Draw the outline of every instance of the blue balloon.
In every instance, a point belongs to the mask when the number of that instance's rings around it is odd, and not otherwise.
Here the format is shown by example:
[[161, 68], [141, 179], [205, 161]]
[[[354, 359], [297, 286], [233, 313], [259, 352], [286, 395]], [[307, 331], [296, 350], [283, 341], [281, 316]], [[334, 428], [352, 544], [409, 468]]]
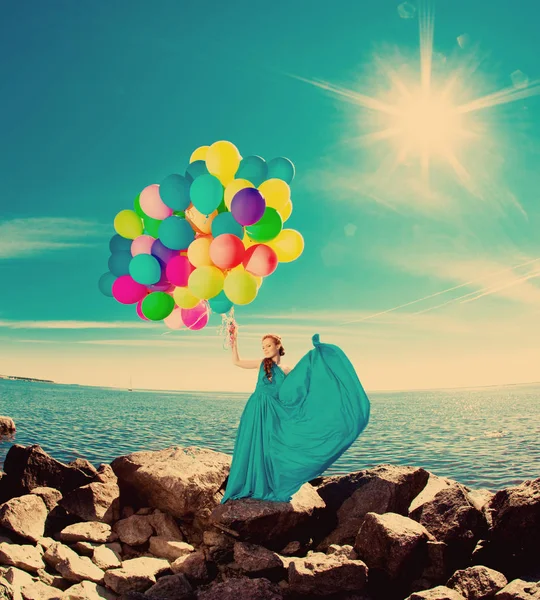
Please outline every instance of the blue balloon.
[[246, 179], [252, 183], [256, 188], [267, 179], [268, 165], [262, 157], [253, 155], [245, 158], [241, 161], [238, 171], [235, 175], [235, 179]]
[[212, 311], [219, 314], [223, 314], [229, 311], [233, 306], [233, 302], [230, 301], [222, 290], [218, 295], [208, 300], [210, 307]]
[[209, 173], [204, 160], [199, 160], [193, 162], [187, 167], [185, 175], [186, 179], [191, 182], [198, 177], [205, 174]]
[[200, 176], [192, 182], [190, 189], [190, 197], [194, 207], [201, 213], [208, 216], [219, 207], [223, 199], [224, 189], [218, 178], [210, 174], [206, 174]]
[[109, 257], [108, 264], [109, 270], [114, 276], [118, 277], [129, 274], [129, 268], [132, 257], [131, 252], [121, 251], [123, 252], [115, 252]]
[[243, 240], [244, 233], [244, 229], [234, 218], [230, 212], [222, 212], [213, 219], [211, 226], [212, 236], [215, 238], [223, 234], [231, 234]]
[[189, 205], [191, 201], [189, 196], [190, 182], [186, 177], [176, 174], [172, 174], [165, 178], [161, 183], [159, 189], [159, 194], [163, 202], [169, 207], [176, 211], [184, 211]]
[[189, 222], [184, 218], [173, 215], [163, 220], [159, 227], [159, 238], [164, 246], [173, 250], [185, 250], [195, 238], [195, 234]]
[[268, 170], [267, 179], [275, 178], [283, 180], [288, 184], [290, 184], [294, 178], [295, 174], [295, 168], [293, 163], [285, 157], [279, 157], [271, 160], [268, 164]]
[[117, 234], [116, 234], [110, 238], [109, 246], [111, 253], [131, 251], [131, 244], [133, 240], [125, 238]]
[[109, 297], [113, 297], [112, 291], [112, 287], [116, 279], [116, 277], [110, 272], [106, 272], [99, 278], [98, 286], [102, 294]]
[[148, 254], [140, 254], [133, 257], [133, 258], [130, 264], [129, 273], [135, 281], [144, 285], [152, 285], [158, 282], [162, 276], [162, 272], [160, 264], [157, 258]]

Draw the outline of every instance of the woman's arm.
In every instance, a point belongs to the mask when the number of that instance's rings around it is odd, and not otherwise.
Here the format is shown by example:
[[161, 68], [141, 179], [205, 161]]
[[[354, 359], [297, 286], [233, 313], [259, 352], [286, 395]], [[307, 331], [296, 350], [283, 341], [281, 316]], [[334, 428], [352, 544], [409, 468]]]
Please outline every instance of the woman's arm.
[[237, 342], [237, 331], [233, 324], [231, 331], [232, 343], [232, 360], [233, 364], [241, 368], [252, 369], [259, 368], [262, 361], [262, 359], [256, 360], [244, 360], [240, 359], [238, 351]]

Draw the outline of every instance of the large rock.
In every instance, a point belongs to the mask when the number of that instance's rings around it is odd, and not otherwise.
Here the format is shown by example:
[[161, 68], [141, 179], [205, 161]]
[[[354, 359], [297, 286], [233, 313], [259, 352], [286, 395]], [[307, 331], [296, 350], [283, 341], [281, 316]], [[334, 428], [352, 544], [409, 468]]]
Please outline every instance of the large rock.
[[147, 557], [141, 557], [123, 561], [121, 568], [108, 570], [105, 574], [104, 582], [111, 589], [117, 593], [122, 594], [129, 592], [138, 592], [148, 590], [156, 581], [156, 575], [165, 573], [171, 570], [168, 561], [162, 559]]
[[70, 587], [66, 591], [65, 590], [61, 600], [116, 600], [117, 595], [103, 586], [89, 581], [83, 581]]
[[429, 499], [410, 511], [409, 516], [424, 526], [437, 540], [447, 544], [449, 560], [455, 565], [466, 564], [475, 547], [478, 540], [487, 534], [487, 523], [484, 514], [469, 501], [467, 489], [456, 481], [451, 484], [441, 489]]
[[104, 571], [96, 565], [87, 557], [81, 557], [73, 550], [62, 543], [56, 542], [49, 547], [44, 555], [44, 560], [66, 579], [70, 581], [80, 582], [84, 580], [89, 580], [98, 583], [103, 583]]
[[51, 487], [57, 489], [64, 495], [76, 488], [91, 482], [92, 476], [72, 464], [65, 464], [53, 458], [48, 454], [37, 444], [26, 447], [15, 443], [9, 448], [4, 464], [4, 469], [13, 488], [13, 496], [29, 493], [35, 487]]
[[193, 593], [193, 589], [186, 577], [182, 574], [175, 574], [162, 577], [151, 587], [145, 592], [145, 596], [151, 600], [190, 600], [194, 597]]
[[270, 575], [274, 573], [278, 576], [283, 576], [285, 567], [284, 560], [276, 553], [262, 546], [244, 542], [236, 542], [234, 545], [234, 560], [246, 574], [250, 574], [253, 576], [261, 576], [274, 580]]
[[55, 587], [48, 585], [41, 581], [36, 581], [28, 585], [25, 585], [21, 590], [22, 597], [26, 600], [64, 600], [64, 595], [63, 591]]
[[230, 500], [214, 509], [210, 517], [212, 524], [232, 535], [240, 541], [246, 541], [263, 545], [271, 549], [277, 550], [285, 545], [291, 538], [301, 540], [310, 538], [312, 525], [320, 512], [325, 506], [324, 502], [311, 485], [307, 482], [292, 497], [291, 502], [278, 502], [247, 498]]
[[153, 529], [156, 536], [163, 537], [171, 541], [184, 541], [184, 536], [174, 518], [170, 515], [156, 508], [149, 516], [149, 521]]
[[67, 542], [73, 542], [82, 541], [100, 543], [114, 542], [118, 537], [107, 523], [97, 522], [83, 522], [70, 525], [62, 530], [58, 535], [58, 539]]
[[101, 569], [105, 571], [112, 568], [117, 568], [121, 566], [121, 557], [119, 553], [114, 551], [113, 549], [105, 545], [100, 545], [94, 549], [92, 556], [92, 561]]
[[116, 522], [113, 527], [113, 531], [117, 534], [121, 542], [131, 545], [141, 545], [148, 541], [154, 532], [151, 522], [151, 520], [148, 515], [138, 515], [136, 514]]
[[[339, 476], [323, 477], [323, 481], [316, 489], [327, 505], [326, 518], [326, 527], [333, 529], [317, 546], [317, 550], [326, 550], [330, 544], [352, 544], [367, 513], [372, 512], [380, 514], [391, 512], [406, 516], [411, 503], [428, 482], [429, 472], [421, 468], [389, 465], [381, 465], [375, 468]], [[331, 523], [336, 513], [337, 523]]]
[[475, 566], [456, 571], [446, 584], [446, 586], [457, 591], [469, 600], [486, 600], [493, 597], [496, 593], [507, 585], [507, 580], [505, 576], [499, 572], [484, 566]]
[[181, 556], [171, 563], [171, 569], [175, 574], [180, 573], [184, 574], [191, 583], [197, 584], [208, 581], [211, 577], [205, 557], [204, 553], [200, 551], [190, 553]]
[[38, 496], [42, 499], [46, 506], [49, 511], [53, 510], [57, 505], [62, 496], [61, 492], [60, 492], [54, 488], [48, 487], [37, 487], [32, 489], [30, 493]]
[[497, 492], [492, 499], [489, 505], [493, 524], [490, 533], [491, 540], [497, 546], [497, 552], [503, 557], [501, 563], [511, 557], [518, 566], [523, 566], [523, 563], [537, 563], [536, 557], [539, 551], [540, 529], [540, 478], [533, 480], [528, 480], [517, 486], [504, 489]]
[[102, 464], [93, 482], [75, 489], [62, 498], [59, 504], [69, 512], [87, 521], [100, 521], [111, 524], [120, 517], [120, 492], [116, 476], [110, 465]]
[[16, 593], [11, 584], [1, 577], [0, 578], [0, 598], [3, 600], [19, 600], [20, 596], [17, 598]]
[[427, 556], [426, 543], [433, 538], [423, 526], [410, 518], [394, 513], [387, 513], [380, 515], [376, 513], [367, 513], [363, 523], [355, 539], [354, 548], [360, 558], [367, 564], [370, 569], [377, 569], [385, 572], [390, 578], [395, 579], [405, 570], [411, 572], [416, 568], [416, 572], [424, 566]]
[[15, 423], [12, 418], [5, 416], [0, 416], [0, 436], [10, 436], [16, 433], [16, 427]]
[[283, 596], [282, 592], [278, 585], [271, 582], [264, 578], [258, 578], [252, 579], [245, 577], [241, 577], [233, 579], [229, 579], [223, 582], [212, 584], [209, 588], [199, 591], [197, 595], [197, 600], [264, 600], [282, 600]]
[[509, 583], [494, 596], [494, 600], [540, 600], [540, 581], [527, 581], [520, 579], [515, 579]]
[[158, 451], [148, 451], [138, 452], [116, 458], [111, 465], [118, 478], [121, 491], [129, 498], [136, 497], [146, 506], [158, 508], [178, 518], [194, 517], [196, 515], [207, 517], [210, 511], [219, 503], [220, 497], [218, 492], [230, 469], [231, 459], [229, 455], [204, 448], [190, 447], [173, 447]]
[[30, 585], [36, 580], [30, 574], [23, 570], [12, 566], [5, 570], [4, 574], [4, 578], [11, 584], [14, 589], [18, 590], [22, 590], [23, 586]]
[[0, 506], [0, 525], [33, 542], [37, 542], [39, 538], [43, 536], [45, 529], [45, 523], [48, 513], [48, 509], [41, 497], [32, 494], [28, 494], [21, 497], [14, 498], [6, 502]]
[[170, 561], [174, 561], [180, 557], [191, 553], [195, 551], [194, 546], [185, 542], [171, 541], [166, 538], [158, 536], [150, 536], [149, 552], [156, 557], [165, 558]]
[[45, 564], [43, 561], [43, 552], [40, 546], [36, 546], [24, 544], [22, 545], [4, 542], [0, 542], [0, 564], [7, 565], [11, 565], [18, 568], [29, 571], [36, 572], [40, 569], [45, 568]]
[[405, 599], [407, 600], [466, 600], [465, 597], [456, 591], [442, 585], [426, 590], [413, 593]]
[[319, 552], [314, 552], [303, 558], [288, 559], [288, 573], [289, 589], [295, 593], [305, 595], [309, 597], [326, 596], [342, 592], [361, 591], [367, 583], [368, 569], [362, 560], [352, 560], [340, 553], [326, 554]]

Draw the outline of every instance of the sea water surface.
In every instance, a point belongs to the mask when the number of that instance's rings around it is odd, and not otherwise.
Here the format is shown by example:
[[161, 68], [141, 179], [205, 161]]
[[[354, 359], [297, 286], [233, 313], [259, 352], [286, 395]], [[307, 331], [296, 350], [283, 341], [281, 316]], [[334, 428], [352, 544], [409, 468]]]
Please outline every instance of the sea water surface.
[[[368, 426], [355, 442], [324, 474], [329, 475], [359, 470], [386, 463], [422, 467], [440, 476], [450, 477], [473, 488], [487, 488], [493, 491], [540, 476], [540, 383], [519, 386], [396, 392], [370, 392], [371, 416]], [[0, 414], [14, 419], [17, 429], [14, 439], [0, 440], [0, 466], [13, 443], [25, 445], [38, 444], [53, 457], [65, 463], [82, 456], [98, 467], [100, 463], [108, 463], [118, 456], [141, 450], [157, 450], [173, 446], [200, 446], [231, 454], [242, 410], [250, 394], [132, 391], [104, 388], [0, 380]]]

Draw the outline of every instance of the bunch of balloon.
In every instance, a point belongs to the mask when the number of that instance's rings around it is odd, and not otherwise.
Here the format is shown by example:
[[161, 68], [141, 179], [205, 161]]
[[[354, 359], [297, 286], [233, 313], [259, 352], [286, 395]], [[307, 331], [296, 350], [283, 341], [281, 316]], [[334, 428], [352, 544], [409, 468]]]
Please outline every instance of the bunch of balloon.
[[120, 211], [114, 219], [115, 234], [110, 241], [109, 270], [100, 277], [99, 286], [101, 292], [123, 304], [135, 305], [137, 315], [143, 320], [162, 321], [171, 329], [200, 330], [207, 326], [211, 312], [223, 315], [233, 310], [236, 305], [247, 305], [254, 301], [265, 278], [272, 274], [280, 264], [296, 260], [303, 253], [304, 241], [298, 230], [283, 228], [293, 211], [290, 186], [295, 174], [295, 167], [288, 158], [279, 157], [267, 162], [259, 156], [242, 157], [235, 145], [227, 141], [218, 141], [209, 146], [201, 146], [192, 153], [189, 164], [183, 174], [171, 174], [158, 184], [147, 185], [135, 199], [133, 208]]

